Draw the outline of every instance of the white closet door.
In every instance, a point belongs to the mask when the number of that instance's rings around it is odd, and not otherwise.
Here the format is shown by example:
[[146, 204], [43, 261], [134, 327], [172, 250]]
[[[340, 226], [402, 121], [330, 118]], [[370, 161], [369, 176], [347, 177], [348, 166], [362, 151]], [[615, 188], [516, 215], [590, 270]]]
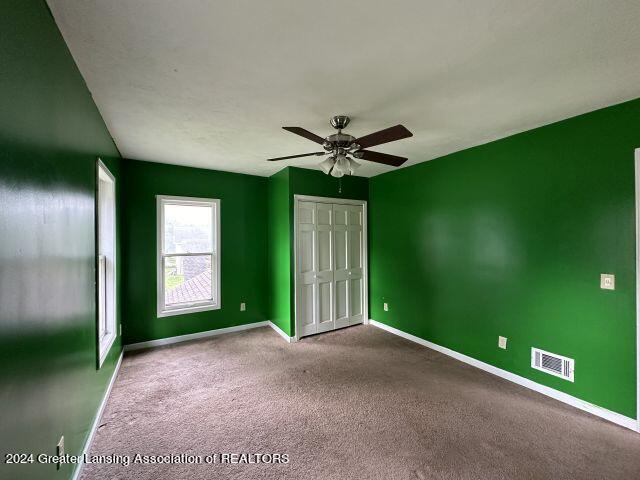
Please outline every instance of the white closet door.
[[363, 250], [364, 246], [363, 229], [363, 206], [348, 205], [340, 207], [345, 207], [347, 212], [347, 258], [349, 287], [348, 292], [348, 302], [349, 324], [352, 325], [363, 323], [364, 317], [364, 263], [365, 259]]
[[296, 262], [297, 304], [296, 311], [299, 336], [311, 335], [363, 322], [364, 303], [363, 206], [322, 203], [299, 201], [297, 205], [297, 245]]
[[335, 257], [336, 301], [336, 328], [351, 325], [363, 322], [364, 303], [363, 256], [363, 206], [334, 204], [334, 243], [336, 253]]
[[316, 203], [316, 246], [317, 250], [316, 259], [316, 274], [317, 296], [316, 310], [317, 320], [317, 333], [333, 330], [335, 326], [333, 310], [334, 284], [333, 253], [332, 222], [333, 224], [332, 204]]
[[347, 214], [346, 205], [341, 205], [333, 204], [334, 230], [333, 229], [334, 240], [334, 257], [335, 299], [335, 322], [336, 328], [342, 328], [350, 325], [349, 312], [349, 282], [348, 253], [348, 235]]
[[317, 333], [316, 310], [316, 303], [315, 299], [317, 291], [315, 265], [315, 244], [316, 204], [312, 202], [299, 202], [297, 214], [297, 248], [296, 261], [297, 297], [297, 323], [301, 336]]

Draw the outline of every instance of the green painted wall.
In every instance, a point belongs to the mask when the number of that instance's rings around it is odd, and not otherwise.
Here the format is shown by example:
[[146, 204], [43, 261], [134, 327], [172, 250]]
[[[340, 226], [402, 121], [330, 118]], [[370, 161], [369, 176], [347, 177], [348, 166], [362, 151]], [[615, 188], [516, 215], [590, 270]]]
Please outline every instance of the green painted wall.
[[268, 212], [269, 226], [268, 230], [269, 266], [269, 319], [280, 328], [289, 336], [294, 335], [291, 326], [290, 291], [290, 272], [291, 264], [289, 195], [290, 191], [289, 180], [290, 169], [286, 168], [268, 178]]
[[303, 195], [364, 200], [368, 200], [368, 179], [363, 177], [346, 176], [339, 180], [320, 171], [293, 167], [287, 167], [269, 178], [269, 216], [270, 220], [269, 247], [270, 296], [271, 300], [269, 314], [271, 320], [290, 336], [295, 335], [294, 246], [294, 195]]
[[291, 208], [293, 213], [293, 195], [303, 195], [350, 199], [363, 200], [367, 200], [369, 196], [368, 187], [368, 179], [364, 177], [352, 176], [345, 176], [340, 179], [337, 179], [318, 170], [305, 169], [294, 167], [289, 167], [290, 172]]
[[[636, 415], [634, 148], [640, 147], [640, 100], [635, 100], [376, 177], [370, 180], [370, 292], [371, 318], [634, 419]], [[530, 348], [534, 346], [576, 359], [575, 384], [530, 368]], [[599, 289], [599, 273], [615, 273], [617, 290], [611, 292]], [[497, 349], [497, 336], [508, 336], [508, 350]], [[382, 302], [389, 302], [389, 312], [383, 311]]]
[[[115, 174], [119, 174], [119, 155], [44, 1], [38, 0], [4, 0], [0, 9], [0, 66], [0, 321], [0, 402], [2, 406], [0, 452], [29, 452], [53, 454], [60, 436], [64, 434], [66, 451], [71, 454], [80, 453], [121, 350], [119, 338], [101, 370], [96, 370], [95, 257], [94, 217], [96, 157], [101, 155]], [[15, 466], [4, 464], [4, 455], [0, 467], [0, 477], [4, 479], [64, 479], [71, 477], [73, 465], [64, 465], [58, 472], [55, 465], [33, 464]]]
[[[123, 326], [124, 343], [128, 344], [256, 322], [265, 320], [268, 306], [267, 273], [267, 178], [233, 173], [130, 160], [124, 160], [124, 202], [127, 207], [124, 212], [124, 234], [125, 270], [123, 315], [126, 320]], [[221, 309], [210, 311], [158, 318], [156, 308], [156, 195], [168, 195], [221, 199]], [[246, 311], [240, 312], [240, 302], [246, 302]]]

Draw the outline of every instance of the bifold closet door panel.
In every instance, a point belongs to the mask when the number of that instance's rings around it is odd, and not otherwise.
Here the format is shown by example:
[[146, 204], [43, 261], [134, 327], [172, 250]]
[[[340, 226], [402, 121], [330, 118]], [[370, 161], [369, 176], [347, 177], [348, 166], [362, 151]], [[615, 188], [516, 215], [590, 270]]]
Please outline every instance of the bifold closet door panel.
[[317, 333], [316, 310], [316, 293], [317, 289], [315, 267], [315, 263], [316, 237], [315, 233], [316, 227], [316, 204], [312, 202], [299, 202], [297, 216], [297, 250], [296, 255], [297, 303], [297, 324], [300, 331], [298, 335], [302, 336]]
[[333, 204], [333, 208], [334, 226], [333, 224], [334, 248], [334, 262], [335, 294], [335, 308], [336, 316], [335, 320], [336, 328], [342, 328], [350, 325], [349, 302], [349, 293], [348, 246], [347, 213], [346, 205]]
[[334, 253], [332, 229], [333, 223], [332, 204], [316, 203], [316, 274], [317, 294], [316, 307], [317, 329], [317, 333], [333, 330], [335, 326], [333, 310], [334, 310], [334, 278], [333, 257]]
[[334, 204], [334, 247], [336, 306], [336, 328], [362, 323], [363, 317], [363, 206]]
[[361, 324], [364, 320], [363, 316], [364, 308], [363, 302], [364, 298], [364, 245], [363, 230], [364, 222], [362, 206], [356, 206], [350, 205], [346, 206], [347, 212], [347, 237], [349, 293], [348, 297], [349, 319], [349, 325]]

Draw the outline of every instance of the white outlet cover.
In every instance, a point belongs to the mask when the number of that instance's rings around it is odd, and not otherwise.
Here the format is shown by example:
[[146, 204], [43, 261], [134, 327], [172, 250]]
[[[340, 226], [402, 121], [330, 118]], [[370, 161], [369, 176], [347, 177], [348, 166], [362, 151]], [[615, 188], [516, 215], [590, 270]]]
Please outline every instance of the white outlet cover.
[[615, 275], [613, 274], [601, 274], [600, 279], [600, 288], [602, 289], [615, 290]]
[[240, 311], [245, 311], [246, 309], [246, 305], [244, 302], [240, 304]]
[[384, 303], [383, 306], [384, 311], [388, 311], [388, 304], [386, 303]]
[[499, 348], [506, 349], [507, 347], [507, 338], [502, 336], [499, 336], [498, 344]]

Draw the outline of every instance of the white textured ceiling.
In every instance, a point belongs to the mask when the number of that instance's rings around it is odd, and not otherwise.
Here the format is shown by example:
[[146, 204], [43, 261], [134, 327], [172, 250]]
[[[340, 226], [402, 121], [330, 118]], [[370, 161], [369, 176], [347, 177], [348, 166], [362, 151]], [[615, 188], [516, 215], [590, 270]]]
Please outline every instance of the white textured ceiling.
[[[123, 157], [270, 176], [287, 164], [313, 168], [322, 158], [312, 157], [277, 163], [266, 163], [265, 158], [318, 151], [316, 144], [282, 130], [280, 126], [302, 126], [323, 137], [334, 132], [327, 122], [333, 114], [349, 114], [353, 121], [346, 131], [357, 137], [401, 122], [415, 134], [410, 138], [371, 149], [409, 157], [409, 165], [575, 115], [640, 96], [640, 2], [636, 0], [444, 0], [344, 1], [322, 0], [231, 0], [227, 1], [165, 0], [51, 0], [47, 1]], [[358, 175], [370, 176], [392, 169], [365, 162]]]

